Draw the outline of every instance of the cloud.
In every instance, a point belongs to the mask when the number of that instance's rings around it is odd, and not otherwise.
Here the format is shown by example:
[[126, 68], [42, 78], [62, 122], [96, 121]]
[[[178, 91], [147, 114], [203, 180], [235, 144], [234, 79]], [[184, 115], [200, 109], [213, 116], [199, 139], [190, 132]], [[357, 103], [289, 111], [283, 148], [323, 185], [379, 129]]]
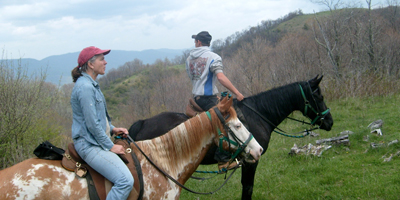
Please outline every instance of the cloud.
[[193, 46], [193, 41], [190, 36], [204, 30], [208, 30], [212, 35], [214, 39], [223, 39], [235, 33], [256, 25], [265, 20], [275, 20], [293, 11], [300, 9], [305, 13], [318, 12], [323, 7], [313, 4], [308, 0], [232, 0], [228, 1], [208, 0], [193, 0], [189, 1], [171, 0], [120, 0], [116, 1], [110, 0], [72, 0], [68, 1], [54, 0], [2, 0], [0, 7], [0, 47], [11, 52], [19, 52], [27, 58], [41, 59], [47, 56], [79, 51], [86, 46], [94, 45], [103, 48], [109, 48], [121, 50], [139, 50], [164, 48], [177, 49], [189, 48]]

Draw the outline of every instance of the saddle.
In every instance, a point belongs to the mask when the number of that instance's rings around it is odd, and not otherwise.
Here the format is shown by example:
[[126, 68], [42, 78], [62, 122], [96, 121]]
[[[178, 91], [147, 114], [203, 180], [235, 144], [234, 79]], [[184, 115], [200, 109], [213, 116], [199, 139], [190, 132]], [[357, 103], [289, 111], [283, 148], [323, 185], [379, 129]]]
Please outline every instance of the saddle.
[[[69, 171], [75, 172], [77, 176], [82, 178], [86, 178], [88, 182], [89, 194], [91, 200], [95, 199], [98, 200], [105, 200], [108, 192], [112, 188], [112, 183], [88, 165], [79, 155], [76, 151], [73, 143], [70, 143], [67, 149], [61, 162], [62, 166]], [[135, 181], [133, 188], [128, 198], [130, 200], [142, 199], [143, 195], [143, 176], [141, 168], [140, 163], [136, 156], [132, 151], [130, 146], [126, 140], [122, 139], [115, 139], [113, 144], [118, 144], [123, 146], [125, 150], [125, 155], [119, 155], [131, 172]]]
[[189, 117], [191, 118], [205, 111], [195, 102], [193, 98], [191, 98], [190, 97], [189, 102], [186, 108], [186, 112], [185, 114]]

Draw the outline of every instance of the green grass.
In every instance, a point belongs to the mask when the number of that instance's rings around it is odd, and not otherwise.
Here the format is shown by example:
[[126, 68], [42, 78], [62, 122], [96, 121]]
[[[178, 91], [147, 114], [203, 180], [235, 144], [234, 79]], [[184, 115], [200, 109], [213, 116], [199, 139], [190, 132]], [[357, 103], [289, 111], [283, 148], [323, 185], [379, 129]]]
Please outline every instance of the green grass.
[[[353, 98], [337, 100], [333, 102], [327, 102], [334, 119], [334, 126], [330, 132], [318, 130], [320, 137], [308, 137], [301, 139], [289, 138], [273, 133], [268, 151], [262, 157], [257, 169], [253, 194], [253, 199], [280, 199], [284, 200], [291, 199], [399, 199], [400, 183], [399, 169], [400, 159], [397, 155], [389, 162], [383, 162], [385, 157], [400, 151], [400, 143], [374, 149], [370, 147], [371, 142], [385, 144], [399, 138], [400, 128], [399, 122], [400, 104], [400, 94], [386, 97], [373, 97], [365, 99], [359, 99]], [[289, 156], [290, 149], [295, 142], [299, 147], [310, 143], [314, 145], [316, 140], [338, 136], [341, 131], [349, 130], [355, 133], [349, 136], [351, 146], [334, 146], [323, 153], [321, 157], [303, 155]], [[183, 190], [181, 199], [241, 199], [240, 168], [222, 189], [211, 195], [196, 195]], [[203, 181], [191, 179], [184, 185], [196, 191], [207, 192], [213, 191], [224, 182], [224, 175], [219, 175], [215, 178]], [[382, 129], [383, 136], [378, 136], [370, 133], [369, 124], [381, 118], [384, 122]], [[286, 121], [279, 127], [288, 132], [296, 132], [300, 125], [290, 121]], [[215, 164], [208, 166], [201, 166], [197, 169], [214, 171], [218, 168]], [[364, 136], [369, 136], [369, 141], [363, 141]], [[213, 175], [194, 174], [197, 176], [204, 176], [208, 177]]]
[[[320, 20], [324, 18], [331, 18], [333, 17], [331, 12], [329, 11], [323, 11], [315, 14], [314, 13], [310, 13], [298, 16], [291, 19], [287, 21], [281, 23], [273, 30], [276, 31], [280, 31], [285, 30], [289, 33], [294, 32], [300, 31], [298, 30], [303, 30], [304, 26], [306, 25], [309, 31], [312, 31], [311, 26], [311, 22], [315, 21], [315, 17], [316, 17]], [[349, 9], [340, 9], [333, 12], [337, 14], [335, 15], [341, 15], [350, 13], [367, 11], [367, 9], [361, 8], [353, 8]]]

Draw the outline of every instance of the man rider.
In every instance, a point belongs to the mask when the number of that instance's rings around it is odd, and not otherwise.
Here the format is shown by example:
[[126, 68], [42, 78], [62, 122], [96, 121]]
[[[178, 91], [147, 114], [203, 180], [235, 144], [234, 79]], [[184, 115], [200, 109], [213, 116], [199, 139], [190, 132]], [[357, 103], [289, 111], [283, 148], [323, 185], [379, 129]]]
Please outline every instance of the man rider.
[[[242, 101], [244, 97], [224, 74], [222, 60], [220, 56], [210, 50], [210, 44], [212, 37], [207, 31], [202, 31], [196, 35], [192, 35], [192, 38], [195, 39], [195, 48], [191, 50], [189, 56], [186, 61], [186, 70], [188, 75], [192, 82], [193, 87], [192, 92], [195, 102], [205, 111], [209, 110], [219, 102], [218, 94], [218, 90], [216, 86], [217, 81], [221, 83], [226, 88], [236, 95], [238, 101]], [[224, 168], [228, 168], [229, 155], [225, 155], [217, 150], [214, 158], [218, 161], [218, 165], [220, 172]]]

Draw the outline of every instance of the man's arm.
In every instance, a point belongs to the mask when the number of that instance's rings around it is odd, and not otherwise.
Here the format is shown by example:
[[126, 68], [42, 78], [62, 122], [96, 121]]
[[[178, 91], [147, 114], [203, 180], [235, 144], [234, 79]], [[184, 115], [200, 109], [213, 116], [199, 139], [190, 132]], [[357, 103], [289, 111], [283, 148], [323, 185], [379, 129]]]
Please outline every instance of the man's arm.
[[223, 73], [224, 72], [216, 73], [218, 81], [225, 87], [236, 95], [238, 101], [244, 100], [243, 99], [244, 97], [236, 88], [231, 82]]

